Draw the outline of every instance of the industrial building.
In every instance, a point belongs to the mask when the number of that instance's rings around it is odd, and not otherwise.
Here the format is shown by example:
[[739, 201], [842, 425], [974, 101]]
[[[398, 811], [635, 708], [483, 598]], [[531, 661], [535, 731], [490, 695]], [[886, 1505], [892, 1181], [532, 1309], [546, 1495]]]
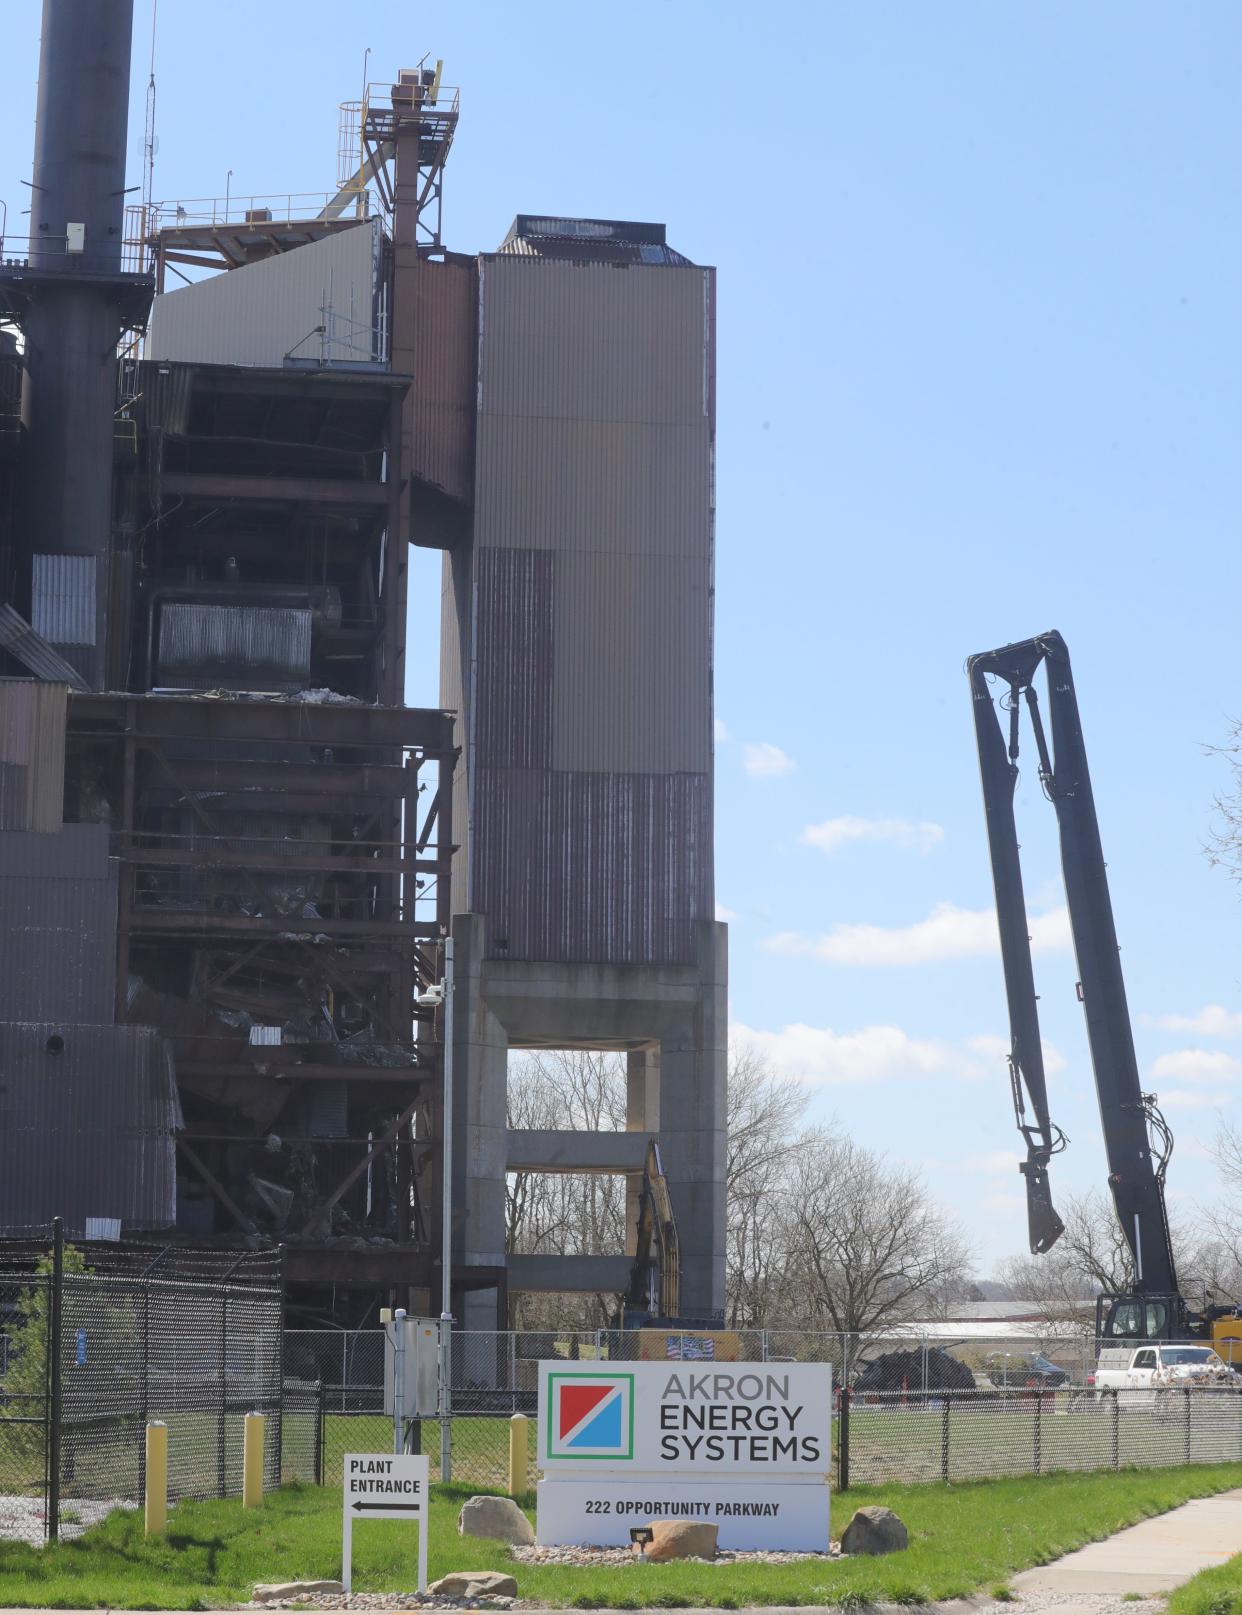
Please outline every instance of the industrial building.
[[[76, 1237], [161, 1235], [202, 1245], [284, 1245], [291, 1306], [304, 1316], [356, 1323], [392, 1297], [422, 1309], [439, 1279], [444, 1067], [453, 1070], [452, 1220], [454, 1316], [472, 1328], [502, 1325], [509, 1290], [625, 1291], [634, 1254], [512, 1258], [505, 1250], [505, 1174], [517, 1169], [625, 1174], [636, 1194], [650, 1140], [657, 1139], [681, 1239], [684, 1312], [703, 1317], [723, 1307], [726, 935], [713, 916], [712, 659], [715, 275], [672, 249], [660, 224], [519, 214], [494, 253], [453, 253], [443, 243], [442, 192], [460, 106], [437, 64], [422, 63], [341, 108], [341, 168], [321, 197], [160, 203], [125, 204], [130, 6], [45, 0], [29, 248], [0, 255], [0, 1232], [62, 1219]], [[628, 1068], [628, 1131], [611, 1134], [510, 1132], [505, 1123], [508, 1052], [539, 1046], [623, 1050]], [[408, 705], [405, 664], [409, 544], [443, 551], [442, 600], [413, 601], [412, 631], [440, 635], [441, 679], [435, 706]], [[456, 961], [451, 1052], [437, 995], [450, 936]]]

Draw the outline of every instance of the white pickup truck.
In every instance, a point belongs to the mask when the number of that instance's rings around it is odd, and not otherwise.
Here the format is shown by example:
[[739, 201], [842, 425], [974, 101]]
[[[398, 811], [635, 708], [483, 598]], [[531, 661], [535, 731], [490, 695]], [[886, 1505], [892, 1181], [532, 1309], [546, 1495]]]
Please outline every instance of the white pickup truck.
[[1093, 1380], [1097, 1400], [1107, 1391], [1117, 1391], [1120, 1402], [1153, 1402], [1158, 1392], [1195, 1387], [1229, 1386], [1238, 1383], [1235, 1374], [1211, 1347], [1198, 1344], [1153, 1343], [1144, 1345], [1113, 1346], [1102, 1348]]

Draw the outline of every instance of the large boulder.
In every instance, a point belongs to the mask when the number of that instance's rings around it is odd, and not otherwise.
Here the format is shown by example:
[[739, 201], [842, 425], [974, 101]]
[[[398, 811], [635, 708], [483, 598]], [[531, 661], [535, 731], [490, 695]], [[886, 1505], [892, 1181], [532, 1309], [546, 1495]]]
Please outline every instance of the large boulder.
[[908, 1547], [908, 1531], [898, 1515], [884, 1506], [866, 1506], [856, 1511], [841, 1538], [841, 1550], [847, 1555], [861, 1555], [876, 1556], [904, 1550]]
[[258, 1584], [254, 1586], [252, 1597], [254, 1602], [261, 1603], [289, 1601], [307, 1595], [344, 1594], [344, 1584], [338, 1580], [310, 1580], [273, 1584]]
[[451, 1573], [430, 1584], [428, 1590], [431, 1594], [470, 1600], [494, 1597], [516, 1597], [517, 1585], [515, 1578], [504, 1573], [488, 1571]]
[[714, 1559], [717, 1553], [718, 1526], [709, 1523], [686, 1521], [651, 1521], [648, 1525], [652, 1532], [652, 1541], [644, 1548], [644, 1556], [650, 1563], [689, 1558]]
[[535, 1543], [535, 1532], [526, 1515], [511, 1498], [497, 1496], [479, 1495], [469, 1499], [461, 1509], [458, 1525], [459, 1533], [465, 1536], [501, 1541], [514, 1545], [529, 1545]]

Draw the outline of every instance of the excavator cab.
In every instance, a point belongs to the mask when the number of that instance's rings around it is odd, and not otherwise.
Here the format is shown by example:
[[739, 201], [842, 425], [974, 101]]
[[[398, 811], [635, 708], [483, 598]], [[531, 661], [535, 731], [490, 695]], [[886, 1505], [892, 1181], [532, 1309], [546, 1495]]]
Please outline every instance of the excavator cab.
[[1114, 1340], [1184, 1340], [1195, 1333], [1180, 1294], [1105, 1294], [1096, 1298], [1096, 1336], [1101, 1343]]

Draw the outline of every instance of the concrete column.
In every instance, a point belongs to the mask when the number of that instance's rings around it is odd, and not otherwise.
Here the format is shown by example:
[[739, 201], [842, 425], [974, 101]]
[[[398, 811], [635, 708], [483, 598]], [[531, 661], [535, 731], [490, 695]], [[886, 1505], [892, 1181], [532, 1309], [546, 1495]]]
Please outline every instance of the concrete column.
[[[660, 1050], [659, 1046], [627, 1052], [627, 1131], [644, 1133], [649, 1136], [658, 1132], [660, 1119]], [[626, 1174], [626, 1254], [633, 1259], [637, 1249], [637, 1224], [643, 1174], [639, 1171]]]
[[727, 1075], [727, 929], [709, 921], [700, 928], [699, 964], [700, 988], [697, 1004], [670, 1024], [661, 1040], [660, 1129], [662, 1159], [678, 1227], [681, 1250], [681, 1302], [683, 1314], [693, 1316], [722, 1311], [725, 1299], [725, 1186]]
[[[453, 921], [456, 985], [454, 1040], [453, 1250], [455, 1266], [504, 1266], [505, 1256], [506, 1107], [508, 1040], [504, 1028], [487, 1005], [484, 990], [485, 923], [479, 914], [458, 914]], [[497, 1293], [491, 1288], [466, 1295], [461, 1322], [462, 1328], [495, 1329]]]

